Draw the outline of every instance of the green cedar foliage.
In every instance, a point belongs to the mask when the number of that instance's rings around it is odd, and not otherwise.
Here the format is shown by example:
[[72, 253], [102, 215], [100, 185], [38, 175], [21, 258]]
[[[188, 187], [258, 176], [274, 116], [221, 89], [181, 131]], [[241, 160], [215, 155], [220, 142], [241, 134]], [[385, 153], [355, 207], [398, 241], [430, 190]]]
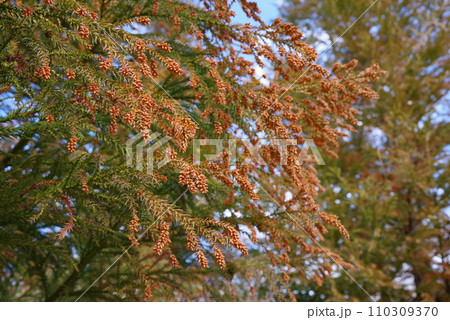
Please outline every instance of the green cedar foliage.
[[[1, 123], [0, 186], [0, 299], [11, 301], [43, 301], [226, 300], [283, 300], [296, 298], [290, 287], [300, 278], [321, 283], [330, 272], [335, 261], [346, 264], [339, 256], [316, 245], [329, 229], [348, 235], [338, 217], [324, 213], [314, 201], [321, 187], [313, 163], [296, 163], [294, 156], [300, 152], [294, 146], [287, 166], [279, 166], [280, 154], [274, 146], [264, 145], [259, 149], [267, 164], [260, 164], [250, 155], [249, 162], [230, 165], [230, 154], [223, 153], [217, 161], [193, 162], [191, 142], [195, 138], [247, 138], [255, 145], [259, 138], [294, 139], [301, 145], [309, 137], [325, 153], [335, 156], [338, 136], [357, 122], [352, 105], [361, 98], [377, 98], [368, 85], [382, 73], [376, 65], [363, 72], [354, 72], [355, 63], [334, 66], [332, 73], [316, 64], [317, 52], [301, 40], [299, 28], [278, 19], [269, 25], [260, 20], [256, 4], [242, 0], [239, 5], [255, 23], [246, 25], [232, 23], [231, 2], [206, 0], [196, 4], [174, 1], [96, 1], [46, 0], [42, 1], [0, 1], [0, 73]], [[169, 157], [169, 164], [150, 172], [126, 165], [126, 141], [138, 132], [148, 141], [153, 132], [171, 139], [154, 153], [157, 161]], [[259, 77], [256, 68], [273, 68], [269, 81]], [[249, 151], [240, 143], [237, 155], [248, 155]]]

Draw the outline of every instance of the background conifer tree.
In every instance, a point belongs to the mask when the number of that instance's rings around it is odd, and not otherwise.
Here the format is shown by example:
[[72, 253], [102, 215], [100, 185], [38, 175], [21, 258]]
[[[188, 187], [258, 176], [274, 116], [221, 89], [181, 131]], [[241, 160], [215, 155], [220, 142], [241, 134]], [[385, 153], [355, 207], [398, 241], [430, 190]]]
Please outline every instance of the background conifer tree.
[[[342, 217], [344, 225], [350, 230], [351, 240], [342, 242], [340, 235], [333, 232], [329, 238], [334, 249], [359, 268], [351, 274], [372, 295], [383, 301], [448, 301], [450, 296], [449, 243], [449, 124], [449, 34], [448, 1], [378, 1], [347, 32], [346, 29], [371, 5], [367, 1], [327, 0], [300, 1], [288, 0], [282, 7], [282, 15], [288, 20], [302, 27], [309, 36], [312, 43], [333, 43], [343, 35], [326, 54], [329, 63], [359, 59], [361, 69], [376, 61], [387, 72], [375, 87], [381, 98], [375, 103], [358, 103], [360, 126], [343, 145], [337, 160], [326, 159], [327, 165], [320, 173], [319, 177], [326, 190], [320, 198], [327, 211]], [[354, 283], [348, 281], [347, 275], [342, 273], [339, 277], [329, 279], [323, 287], [301, 288], [305, 295], [298, 298], [328, 300], [366, 300], [367, 298]], [[310, 289], [316, 293], [311, 297], [307, 294]]]

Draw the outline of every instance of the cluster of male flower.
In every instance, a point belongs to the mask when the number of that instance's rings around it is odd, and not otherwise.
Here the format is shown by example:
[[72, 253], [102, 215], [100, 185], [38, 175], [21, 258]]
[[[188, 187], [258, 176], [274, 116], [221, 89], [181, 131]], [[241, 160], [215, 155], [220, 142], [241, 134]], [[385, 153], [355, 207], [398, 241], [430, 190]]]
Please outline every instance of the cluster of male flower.
[[202, 193], [208, 193], [207, 179], [205, 175], [197, 170], [191, 165], [185, 165], [180, 172], [178, 181], [180, 185], [184, 186], [186, 185], [191, 192], [194, 193], [198, 191]]
[[128, 230], [131, 232], [128, 238], [130, 241], [133, 247], [138, 247], [139, 245], [139, 243], [135, 235], [136, 232], [138, 232], [139, 224], [139, 217], [134, 213], [129, 225], [128, 226]]
[[153, 248], [153, 250], [157, 255], [161, 255], [165, 246], [169, 245], [171, 242], [169, 232], [169, 227], [170, 227], [168, 223], [164, 221], [163, 220], [160, 226], [160, 231], [158, 239], [156, 243]]
[[58, 232], [58, 240], [62, 240], [67, 234], [69, 232], [73, 229], [74, 223], [74, 216], [75, 214], [72, 203], [70, 199], [67, 195], [62, 195], [61, 198], [62, 203], [64, 204], [69, 214], [69, 219], [65, 224], [63, 228]]

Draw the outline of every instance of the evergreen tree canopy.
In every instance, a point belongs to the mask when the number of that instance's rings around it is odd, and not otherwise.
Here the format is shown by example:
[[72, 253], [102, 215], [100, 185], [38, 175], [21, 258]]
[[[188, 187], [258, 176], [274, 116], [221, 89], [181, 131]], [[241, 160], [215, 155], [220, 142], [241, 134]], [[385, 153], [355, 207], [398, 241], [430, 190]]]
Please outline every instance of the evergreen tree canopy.
[[[326, 211], [342, 217], [342, 222], [350, 230], [351, 240], [342, 242], [337, 234], [330, 233], [328, 246], [359, 268], [351, 274], [370, 294], [383, 301], [450, 301], [450, 287], [449, 160], [449, 65], [449, 46], [450, 42], [448, 1], [433, 1], [385, 0], [375, 2], [365, 14], [359, 17], [372, 4], [362, 0], [288, 0], [282, 6], [282, 16], [311, 34], [310, 43], [328, 40], [334, 44], [327, 54], [328, 63], [358, 59], [361, 69], [376, 61], [386, 73], [373, 87], [381, 96], [376, 103], [358, 102], [356, 107], [360, 112], [361, 125], [342, 146], [339, 160], [325, 159], [327, 166], [320, 171], [319, 178], [327, 190], [320, 195], [318, 203], [323, 203]], [[359, 287], [348, 281], [347, 275], [342, 272], [340, 277], [329, 278], [323, 287], [303, 288], [306, 292], [310, 289], [323, 299], [334, 300], [367, 300]], [[355, 26], [346, 30], [356, 20]]]
[[[358, 122], [353, 104], [362, 99], [375, 99], [379, 96], [368, 86], [382, 74], [377, 65], [355, 72], [356, 61], [334, 65], [329, 71], [317, 64], [317, 51], [301, 40], [303, 35], [295, 25], [277, 19], [269, 25], [261, 21], [256, 3], [239, 0], [240, 7], [254, 23], [242, 25], [232, 22], [231, 1], [202, 0], [195, 4], [178, 1], [102, 1], [45, 0], [41, 1], [1, 1], [0, 6], [0, 97], [1, 101], [0, 206], [0, 296], [2, 300], [29, 301], [236, 300], [283, 300], [296, 298], [290, 287], [296, 280], [322, 282], [335, 266], [351, 267], [339, 255], [318, 244], [329, 230], [337, 230], [346, 239], [349, 234], [336, 215], [322, 211], [315, 199], [321, 189], [314, 163], [296, 161], [301, 148], [290, 146], [286, 165], [280, 165], [280, 148], [267, 142], [271, 139], [293, 139], [300, 145], [310, 138], [322, 153], [335, 158], [340, 136], [345, 136]], [[170, 139], [156, 150], [155, 161], [169, 157], [171, 162], [150, 172], [126, 164], [126, 141], [138, 133], [147, 142], [156, 143], [155, 132]], [[192, 143], [195, 139], [237, 139], [237, 162], [228, 151], [221, 153], [219, 159], [194, 161]], [[256, 146], [264, 162], [258, 161], [243, 139]], [[271, 68], [270, 76], [257, 76], [260, 68]]]

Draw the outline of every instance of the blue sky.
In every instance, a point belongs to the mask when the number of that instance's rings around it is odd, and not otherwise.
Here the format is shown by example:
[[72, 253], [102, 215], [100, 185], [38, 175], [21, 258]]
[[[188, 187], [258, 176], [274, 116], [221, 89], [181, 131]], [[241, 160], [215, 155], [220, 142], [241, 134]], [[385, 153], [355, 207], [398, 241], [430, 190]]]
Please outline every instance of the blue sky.
[[[265, 0], [261, 1], [256, 1], [261, 12], [260, 16], [261, 16], [262, 20], [267, 23], [270, 22], [279, 16], [278, 7], [282, 2], [282, 0]], [[236, 12], [236, 16], [233, 20], [237, 23], [243, 23], [252, 22], [246, 16], [244, 12], [239, 8], [239, 4], [233, 3], [232, 9]]]

